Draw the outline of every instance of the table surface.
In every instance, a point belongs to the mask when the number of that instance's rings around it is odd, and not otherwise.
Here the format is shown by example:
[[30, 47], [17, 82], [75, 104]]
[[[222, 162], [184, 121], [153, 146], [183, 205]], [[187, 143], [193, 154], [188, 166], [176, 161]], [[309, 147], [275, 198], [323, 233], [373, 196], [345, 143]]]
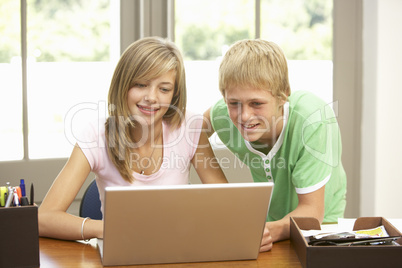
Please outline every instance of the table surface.
[[[101, 261], [96, 245], [96, 240], [94, 239], [87, 243], [76, 241], [67, 241], [44, 238], [39, 238], [40, 260], [40, 268], [55, 267], [84, 267], [88, 268], [97, 267], [103, 267]], [[274, 243], [272, 251], [260, 253], [257, 260], [235, 261], [213, 262], [193, 263], [154, 265], [136, 265], [131, 267], [144, 267], [149, 268], [165, 266], [170, 267], [234, 267], [302, 267], [295, 252], [289, 240]], [[128, 267], [126, 266], [115, 266], [118, 267]]]

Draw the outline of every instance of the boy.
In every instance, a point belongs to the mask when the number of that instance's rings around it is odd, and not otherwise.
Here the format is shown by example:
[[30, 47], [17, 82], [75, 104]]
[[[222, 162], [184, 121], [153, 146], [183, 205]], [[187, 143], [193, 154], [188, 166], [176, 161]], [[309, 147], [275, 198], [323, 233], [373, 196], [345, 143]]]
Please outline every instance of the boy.
[[225, 55], [219, 68], [219, 88], [224, 98], [204, 113], [211, 125], [203, 124], [210, 136], [215, 130], [223, 143], [242, 161], [249, 166], [254, 182], [271, 181], [275, 184], [260, 250], [265, 251], [272, 249], [272, 243], [289, 238], [289, 216], [315, 217], [321, 222], [336, 222], [339, 217], [343, 217], [346, 201], [346, 176], [341, 161], [341, 143], [339, 129], [334, 113], [331, 107], [311, 93], [299, 91], [291, 94], [288, 77], [287, 61], [281, 49], [274, 43], [262, 40], [242, 40], [234, 44]]

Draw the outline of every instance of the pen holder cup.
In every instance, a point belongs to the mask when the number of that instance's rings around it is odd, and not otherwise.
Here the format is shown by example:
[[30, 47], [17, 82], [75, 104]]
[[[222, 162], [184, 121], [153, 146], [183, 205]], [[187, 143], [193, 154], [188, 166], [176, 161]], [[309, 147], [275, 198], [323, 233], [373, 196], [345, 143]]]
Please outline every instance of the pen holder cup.
[[18, 207], [0, 208], [0, 230], [1, 234], [0, 253], [0, 267], [39, 267], [40, 263], [39, 258], [39, 244], [38, 221], [38, 210], [37, 206], [24, 206]]

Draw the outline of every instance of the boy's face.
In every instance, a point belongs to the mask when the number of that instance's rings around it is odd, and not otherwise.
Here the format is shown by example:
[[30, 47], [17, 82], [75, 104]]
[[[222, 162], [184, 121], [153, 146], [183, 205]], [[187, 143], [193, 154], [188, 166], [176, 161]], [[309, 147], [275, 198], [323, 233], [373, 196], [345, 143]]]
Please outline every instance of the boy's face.
[[276, 141], [280, 134], [283, 126], [283, 107], [285, 101], [274, 97], [269, 91], [245, 86], [235, 86], [225, 90], [225, 100], [227, 104], [230, 118], [240, 132], [244, 139], [250, 142], [258, 142], [272, 146]]

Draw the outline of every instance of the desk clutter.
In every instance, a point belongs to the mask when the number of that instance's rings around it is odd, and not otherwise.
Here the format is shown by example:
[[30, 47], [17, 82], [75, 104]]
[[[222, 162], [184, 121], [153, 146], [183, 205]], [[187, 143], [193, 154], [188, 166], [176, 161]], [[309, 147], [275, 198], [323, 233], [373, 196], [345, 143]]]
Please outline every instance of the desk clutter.
[[0, 207], [26, 206], [35, 204], [34, 203], [33, 197], [34, 195], [34, 191], [33, 184], [31, 184], [30, 195], [30, 200], [28, 200], [28, 198], [26, 194], [26, 190], [24, 178], [20, 180], [20, 185], [18, 186], [12, 186], [8, 181], [5, 186], [0, 186]]
[[[13, 186], [12, 187], [8, 182], [6, 186], [1, 186], [0, 213], [0, 228], [2, 232], [0, 247], [0, 267], [39, 267], [39, 243], [38, 220], [38, 207], [33, 205], [33, 185], [31, 191], [31, 199], [29, 202], [25, 191], [25, 185]], [[20, 183], [24, 183], [23, 179]]]
[[398, 267], [400, 264], [400, 256], [402, 253], [402, 233], [396, 228], [387, 220], [381, 217], [363, 217], [357, 218], [351, 231], [332, 233], [322, 232], [320, 223], [317, 219], [305, 217], [292, 217], [290, 224], [290, 239], [301, 263], [304, 268], [325, 267]]
[[400, 240], [401, 236], [390, 236], [387, 232], [384, 225], [382, 225], [374, 228], [361, 230], [340, 232], [323, 232], [319, 229], [318, 232], [306, 231], [301, 230], [305, 238], [309, 245], [316, 246], [350, 246], [363, 245], [367, 246], [378, 245], [390, 245], [399, 246], [401, 245], [395, 241]]

